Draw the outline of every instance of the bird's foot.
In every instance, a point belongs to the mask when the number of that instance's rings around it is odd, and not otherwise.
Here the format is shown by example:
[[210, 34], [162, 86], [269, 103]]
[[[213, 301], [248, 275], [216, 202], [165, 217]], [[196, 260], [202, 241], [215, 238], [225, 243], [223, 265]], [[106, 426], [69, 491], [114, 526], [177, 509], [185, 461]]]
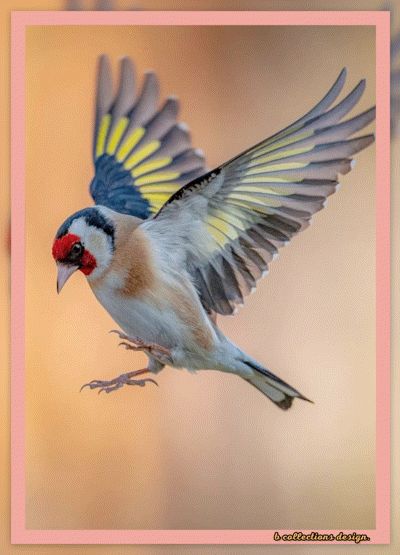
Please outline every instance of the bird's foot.
[[85, 387], [89, 387], [91, 389], [98, 389], [98, 393], [104, 392], [109, 393], [117, 390], [121, 388], [125, 385], [136, 385], [141, 387], [145, 386], [148, 381], [156, 385], [158, 385], [156, 381], [150, 378], [140, 379], [132, 379], [133, 377], [149, 372], [147, 368], [123, 374], [111, 380], [93, 380], [90, 382], [83, 385], [80, 390], [81, 392]]
[[170, 350], [160, 345], [153, 343], [146, 343], [138, 337], [131, 337], [118, 330], [111, 330], [110, 333], [116, 333], [119, 337], [119, 338], [124, 340], [119, 345], [123, 346], [129, 350], [139, 351], [143, 351], [152, 356], [164, 365], [172, 365], [172, 359]]

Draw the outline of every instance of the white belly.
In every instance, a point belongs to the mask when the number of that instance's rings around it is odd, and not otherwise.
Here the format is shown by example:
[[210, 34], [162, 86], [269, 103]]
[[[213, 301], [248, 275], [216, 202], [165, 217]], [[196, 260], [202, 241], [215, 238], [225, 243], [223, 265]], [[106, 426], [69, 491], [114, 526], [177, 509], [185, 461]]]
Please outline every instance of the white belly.
[[215, 355], [219, 348], [219, 340], [206, 315], [201, 311], [200, 320], [205, 319], [203, 323], [211, 332], [213, 346], [207, 350], [199, 344], [192, 328], [185, 323], [167, 300], [158, 298], [154, 300], [149, 296], [142, 300], [123, 296], [111, 286], [107, 287], [103, 283], [101, 288], [97, 289], [93, 287], [92, 290], [99, 301], [125, 333], [132, 337], [138, 337], [146, 343], [154, 343], [170, 349], [175, 367], [183, 367], [193, 370], [209, 368], [215, 368]]
[[155, 343], [170, 348], [182, 341], [185, 331], [173, 310], [165, 304], [164, 306], [154, 306], [151, 302], [134, 299], [128, 299], [115, 292], [102, 287], [101, 290], [92, 289], [95, 295], [99, 301], [125, 333], [130, 336], [139, 338], [146, 342]]
[[235, 357], [243, 355], [235, 345], [230, 342], [221, 334], [217, 335], [204, 312], [200, 317], [204, 317], [205, 325], [210, 327], [212, 338], [212, 345], [206, 349], [196, 341], [196, 335], [190, 327], [182, 321], [166, 299], [160, 304], [159, 297], [156, 304], [152, 302], [150, 297], [145, 300], [124, 297], [114, 290], [103, 286], [98, 290], [92, 288], [95, 296], [125, 333], [132, 337], [138, 337], [146, 343], [154, 343], [165, 347], [170, 350], [174, 367], [195, 371], [204, 369], [213, 369], [228, 372], [237, 372]]

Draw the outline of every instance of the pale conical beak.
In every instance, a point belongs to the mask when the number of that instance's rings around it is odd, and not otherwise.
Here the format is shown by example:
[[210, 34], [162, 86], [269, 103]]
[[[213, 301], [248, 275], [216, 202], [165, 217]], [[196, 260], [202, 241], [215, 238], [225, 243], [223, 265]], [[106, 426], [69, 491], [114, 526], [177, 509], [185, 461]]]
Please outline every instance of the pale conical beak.
[[60, 293], [61, 290], [69, 278], [79, 267], [75, 265], [70, 265], [59, 263], [57, 263], [57, 272], [58, 270], [57, 279], [57, 293]]

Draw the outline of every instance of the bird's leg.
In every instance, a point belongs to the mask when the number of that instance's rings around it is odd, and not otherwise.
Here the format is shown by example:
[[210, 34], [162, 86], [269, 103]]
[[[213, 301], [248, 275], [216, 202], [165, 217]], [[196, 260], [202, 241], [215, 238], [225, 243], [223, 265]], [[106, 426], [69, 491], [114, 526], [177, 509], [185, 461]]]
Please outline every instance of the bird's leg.
[[93, 380], [89, 383], [85, 384], [81, 387], [81, 392], [85, 387], [89, 387], [91, 389], [99, 389], [98, 394], [105, 390], [106, 394], [121, 388], [125, 385], [136, 385], [141, 387], [145, 386], [146, 382], [150, 382], [158, 385], [156, 381], [150, 378], [136, 380], [138, 379], [132, 379], [132, 378], [143, 374], [149, 372], [148, 368], [138, 370], [134, 371], [123, 374], [111, 380]]
[[[109, 393], [121, 388], [125, 385], [137, 385], [143, 387], [148, 381], [158, 385], [156, 381], [150, 378], [140, 379], [132, 379], [135, 377], [151, 371], [147, 368], [138, 370], [126, 373], [119, 376], [111, 380], [94, 380], [82, 386], [81, 390], [86, 387], [93, 389], [98, 389], [98, 393], [104, 392]], [[152, 343], [146, 343], [139, 338], [135, 337], [130, 337], [118, 330], [112, 330], [112, 333], [116, 333], [123, 340], [120, 344], [127, 349], [137, 351], [143, 351], [160, 362], [163, 366], [172, 364], [172, 360], [170, 350], [162, 346]]]
[[153, 343], [146, 343], [138, 337], [131, 337], [118, 330], [111, 330], [110, 334], [111, 333], [116, 333], [119, 337], [119, 338], [125, 340], [118, 344], [123, 346], [129, 350], [139, 351], [143, 351], [150, 355], [156, 359], [164, 365], [171, 365], [173, 363], [170, 350], [160, 345]]

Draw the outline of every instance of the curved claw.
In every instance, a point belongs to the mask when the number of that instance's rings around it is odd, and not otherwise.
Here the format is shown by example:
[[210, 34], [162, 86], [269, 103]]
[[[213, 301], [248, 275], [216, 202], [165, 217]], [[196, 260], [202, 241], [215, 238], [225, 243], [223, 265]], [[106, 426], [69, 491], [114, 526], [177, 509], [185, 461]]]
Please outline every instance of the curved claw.
[[104, 387], [102, 388], [100, 388], [98, 392], [98, 395], [104, 391], [105, 392], [108, 394], [109, 393], [115, 389], [117, 388], [111, 388], [113, 389]]
[[124, 333], [119, 330], [114, 329], [109, 331], [110, 334], [114, 334], [118, 335], [120, 338], [124, 338], [122, 337], [126, 335]]
[[158, 388], [158, 384], [154, 379], [150, 378], [148, 378], [142, 381], [146, 382], [150, 382], [157, 386]]
[[78, 391], [80, 392], [86, 387], [90, 387], [88, 388], [93, 389], [93, 385], [96, 383], [98, 383], [98, 380], [92, 380], [92, 381], [85, 384], [81, 386], [80, 390]]
[[99, 394], [104, 391], [108, 394], [109, 393], [111, 392], [119, 389], [122, 388], [125, 383], [126, 382], [118, 382], [112, 385], [105, 385], [105, 386], [100, 388], [98, 392], [98, 394]]
[[100, 380], [93, 380], [81, 386], [80, 391], [81, 392], [85, 387], [89, 387], [91, 389], [95, 389], [96, 387], [100, 387], [104, 382]]
[[138, 347], [136, 347], [130, 344], [125, 341], [123, 341], [119, 343], [118, 346], [124, 346], [126, 350], [140, 350], [140, 348]]

